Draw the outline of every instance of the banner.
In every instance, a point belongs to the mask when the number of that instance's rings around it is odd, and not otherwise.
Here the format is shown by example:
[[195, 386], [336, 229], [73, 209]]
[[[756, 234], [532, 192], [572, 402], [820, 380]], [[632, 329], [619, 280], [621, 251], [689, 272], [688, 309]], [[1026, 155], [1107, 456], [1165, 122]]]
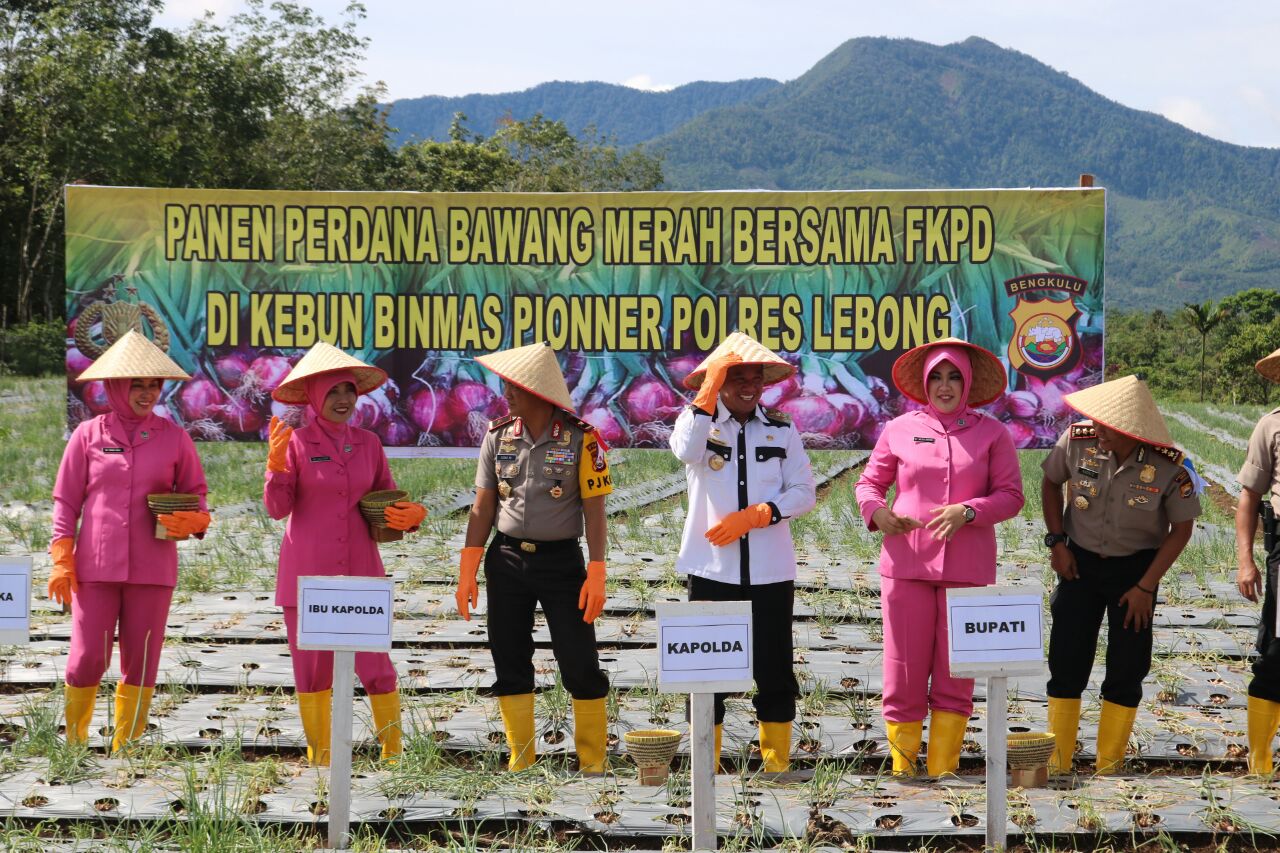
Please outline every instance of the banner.
[[812, 447], [872, 447], [887, 420], [916, 406], [891, 385], [893, 359], [914, 345], [954, 334], [995, 352], [1008, 367], [1008, 392], [987, 410], [1006, 421], [1019, 447], [1048, 447], [1073, 418], [1061, 395], [1102, 380], [1104, 201], [1102, 189], [544, 194], [327, 193], [67, 187], [66, 193], [69, 424], [108, 410], [103, 387], [70, 382], [126, 328], [141, 327], [195, 378], [167, 385], [159, 412], [203, 440], [262, 439], [273, 412], [297, 424], [302, 412], [271, 402], [269, 394], [308, 346], [322, 339], [388, 371], [390, 382], [360, 400], [354, 423], [377, 432], [386, 446], [429, 448], [478, 446], [489, 419], [505, 413], [499, 380], [472, 359], [477, 354], [547, 339], [557, 350], [577, 409], [614, 446], [664, 447], [677, 414], [690, 396], [680, 382], [727, 333], [741, 329], [798, 366], [795, 378], [766, 389], [762, 402], [789, 414]]

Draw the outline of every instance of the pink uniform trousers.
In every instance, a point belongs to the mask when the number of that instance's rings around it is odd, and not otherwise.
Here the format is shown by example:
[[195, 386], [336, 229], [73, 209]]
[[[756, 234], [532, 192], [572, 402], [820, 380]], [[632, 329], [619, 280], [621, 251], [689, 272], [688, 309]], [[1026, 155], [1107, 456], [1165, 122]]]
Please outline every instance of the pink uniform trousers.
[[[333, 673], [333, 653], [329, 651], [301, 650], [296, 646], [297, 623], [297, 607], [283, 607], [296, 689], [300, 694], [327, 690], [332, 687]], [[367, 694], [376, 695], [394, 692], [397, 688], [396, 674], [389, 655], [382, 652], [356, 652], [355, 657], [355, 670]]]
[[71, 687], [90, 687], [100, 682], [109, 665], [118, 627], [122, 678], [125, 684], [154, 688], [173, 590], [173, 586], [110, 582], [81, 582], [73, 596], [71, 645], [65, 680]]
[[949, 674], [946, 588], [969, 584], [938, 584], [932, 582], [881, 577], [881, 603], [884, 631], [883, 717], [890, 722], [913, 722], [925, 720], [930, 709], [956, 713], [967, 717], [972, 713], [974, 680], [954, 678]]

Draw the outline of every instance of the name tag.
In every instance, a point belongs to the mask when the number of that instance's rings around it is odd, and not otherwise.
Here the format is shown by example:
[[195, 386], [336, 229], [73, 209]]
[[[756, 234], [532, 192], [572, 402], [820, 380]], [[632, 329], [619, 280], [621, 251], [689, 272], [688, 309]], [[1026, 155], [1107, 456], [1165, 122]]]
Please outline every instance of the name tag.
[[324, 462], [331, 461], [331, 457], [326, 455], [327, 456], [319, 456], [311, 457], [310, 460], [312, 462]]
[[509, 462], [517, 460], [517, 454], [513, 453], [500, 453], [496, 455], [496, 460], [500, 462]]
[[103, 447], [102, 450], [105, 453], [111, 453], [120, 454], [125, 452], [124, 448], [120, 447]]
[[935, 439], [928, 437], [913, 437], [913, 441], [917, 443], [935, 443]]
[[1095, 479], [1099, 477], [1099, 471], [1082, 466], [1077, 468], [1078, 473], [1084, 476]]

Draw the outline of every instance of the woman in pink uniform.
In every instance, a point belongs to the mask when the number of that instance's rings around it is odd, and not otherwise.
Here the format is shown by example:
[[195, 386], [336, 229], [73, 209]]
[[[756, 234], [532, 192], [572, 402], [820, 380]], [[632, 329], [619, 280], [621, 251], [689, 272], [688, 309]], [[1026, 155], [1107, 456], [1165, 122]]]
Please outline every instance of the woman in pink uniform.
[[[930, 776], [956, 771], [967, 721], [972, 710], [973, 680], [949, 676], [945, 589], [989, 585], [995, 581], [996, 559], [995, 524], [1015, 516], [1024, 504], [1019, 466], [1013, 442], [1000, 421], [973, 409], [999, 397], [1007, 384], [1002, 364], [986, 350], [953, 337], [909, 350], [894, 364], [893, 379], [900, 392], [927, 407], [897, 417], [886, 426], [855, 489], [861, 514], [871, 530], [884, 532], [880, 567], [884, 647], [883, 705], [895, 774], [914, 773], [926, 714], [932, 709], [927, 761]], [[897, 484], [894, 507], [886, 504], [886, 493]]]
[[177, 492], [199, 495], [200, 510], [158, 516], [169, 536], [202, 535], [210, 520], [205, 499], [207, 484], [193, 442], [183, 429], [153, 413], [165, 379], [185, 380], [191, 377], [143, 335], [132, 330], [110, 347], [77, 381], [104, 380], [112, 411], [80, 423], [70, 437], [55, 481], [51, 554], [54, 561], [47, 592], [52, 600], [72, 605], [71, 651], [65, 673], [66, 736], [69, 743], [86, 741], [99, 683], [108, 666], [115, 638], [119, 636], [121, 678], [115, 692], [114, 752], [145, 730], [177, 571], [176, 541], [156, 538], [156, 524], [147, 505], [147, 494]]
[[[348, 425], [359, 395], [374, 390], [386, 381], [386, 373], [321, 342], [312, 347], [271, 396], [280, 403], [309, 405], [310, 424], [294, 431], [276, 417], [271, 422], [263, 503], [272, 519], [289, 517], [278, 563], [276, 604], [283, 608], [302, 722], [312, 765], [325, 766], [329, 761], [333, 652], [300, 650], [296, 646], [298, 577], [305, 575], [384, 577], [380, 554], [357, 504], [366, 493], [397, 488], [377, 435]], [[384, 760], [401, 753], [401, 718], [396, 673], [387, 653], [356, 653], [354, 666], [368, 697]], [[427, 512], [420, 504], [403, 501], [385, 510], [389, 528], [415, 531]]]

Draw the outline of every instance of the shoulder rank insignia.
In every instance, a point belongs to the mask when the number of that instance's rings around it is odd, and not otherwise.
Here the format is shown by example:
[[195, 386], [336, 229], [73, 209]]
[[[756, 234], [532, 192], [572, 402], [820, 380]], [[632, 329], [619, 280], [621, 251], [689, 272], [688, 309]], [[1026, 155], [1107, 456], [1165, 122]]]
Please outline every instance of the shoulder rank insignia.
[[500, 418], [494, 419], [489, 422], [488, 431], [493, 431], [502, 427], [517, 419], [515, 415], [508, 415]]
[[1174, 447], [1168, 447], [1152, 445], [1148, 445], [1153, 452], [1163, 457], [1172, 463], [1176, 465], [1181, 463], [1183, 456], [1182, 452]]
[[565, 412], [564, 419], [570, 424], [585, 432], [595, 432], [594, 426], [570, 413]]
[[1087, 439], [1096, 438], [1096, 432], [1095, 428], [1091, 422], [1084, 422], [1071, 425], [1070, 430], [1070, 438], [1074, 440], [1077, 439]]
[[774, 408], [769, 408], [764, 410], [765, 419], [771, 424], [777, 426], [790, 426], [792, 422], [791, 416], [782, 410]]

